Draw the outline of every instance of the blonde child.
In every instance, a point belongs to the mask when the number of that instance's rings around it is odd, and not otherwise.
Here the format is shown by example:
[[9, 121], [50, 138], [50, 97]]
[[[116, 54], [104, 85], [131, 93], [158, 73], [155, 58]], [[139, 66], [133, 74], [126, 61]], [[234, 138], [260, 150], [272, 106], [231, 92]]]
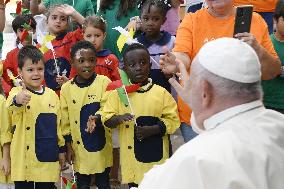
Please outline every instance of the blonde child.
[[[47, 86], [55, 91], [59, 94], [60, 89], [63, 82], [60, 82], [60, 80], [57, 80], [58, 77], [62, 79], [66, 82], [68, 77], [70, 76], [70, 72], [71, 68], [70, 62], [68, 60], [68, 56], [69, 52], [63, 51], [62, 52], [62, 48], [69, 45], [71, 41], [66, 41], [68, 40], [63, 41], [68, 33], [68, 30], [71, 18], [75, 20], [81, 24], [83, 23], [84, 19], [74, 8], [70, 9], [71, 6], [67, 5], [59, 4], [51, 5], [48, 10], [46, 15], [47, 19], [47, 27], [50, 35], [55, 36], [55, 39], [52, 40], [52, 44], [55, 54], [50, 50], [45, 53], [44, 52], [45, 68], [44, 78], [45, 76], [45, 82]], [[56, 59], [56, 63], [54, 59], [54, 55]]]
[[[107, 35], [106, 31], [107, 25], [106, 21], [100, 16], [93, 15], [86, 18], [82, 24], [82, 28], [80, 28], [73, 32], [69, 32], [64, 38], [62, 44], [66, 44], [59, 50], [65, 53], [68, 57], [71, 48], [75, 43], [83, 39], [92, 43], [96, 49], [97, 63], [95, 68], [95, 72], [100, 75], [104, 75], [114, 81], [119, 79], [119, 75], [117, 69], [119, 61], [115, 55], [109, 50], [104, 48], [104, 41]], [[67, 6], [64, 10], [64, 14], [68, 14], [72, 15], [75, 10], [72, 6]], [[70, 78], [73, 78], [76, 74], [76, 72], [73, 68], [71, 72]], [[70, 55], [68, 59], [70, 62]]]

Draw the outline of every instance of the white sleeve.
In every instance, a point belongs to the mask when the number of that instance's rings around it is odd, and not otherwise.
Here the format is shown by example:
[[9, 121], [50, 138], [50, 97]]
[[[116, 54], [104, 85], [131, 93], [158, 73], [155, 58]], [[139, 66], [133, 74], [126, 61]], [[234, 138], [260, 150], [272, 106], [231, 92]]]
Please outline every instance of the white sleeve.
[[165, 163], [161, 165], [155, 166], [148, 172], [144, 176], [144, 178], [139, 186], [139, 189], [156, 189], [160, 188], [167, 189], [171, 189], [175, 188], [182, 189], [201, 189], [205, 188], [203, 185], [199, 167], [194, 156], [188, 156], [185, 151], [180, 149], [169, 159]]

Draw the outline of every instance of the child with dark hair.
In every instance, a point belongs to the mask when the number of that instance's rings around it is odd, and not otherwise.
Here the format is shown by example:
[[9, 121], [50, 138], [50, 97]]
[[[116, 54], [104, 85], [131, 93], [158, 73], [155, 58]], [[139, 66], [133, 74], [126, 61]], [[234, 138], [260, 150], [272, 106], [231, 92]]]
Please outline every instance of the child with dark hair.
[[11, 154], [6, 156], [11, 157], [11, 161], [7, 157], [3, 162], [6, 168], [11, 165], [11, 178], [15, 185], [15, 189], [28, 189], [32, 188], [41, 189], [50, 189], [54, 188], [54, 183], [59, 180], [60, 165], [63, 166], [65, 159], [64, 139], [63, 139], [60, 127], [60, 112], [59, 99], [55, 92], [46, 87], [42, 86], [42, 82], [44, 78], [44, 63], [42, 54], [35, 46], [25, 46], [18, 52], [18, 61], [19, 73], [22, 79], [22, 86], [14, 87], [10, 92], [7, 102], [11, 123], [8, 127], [4, 128], [4, 132], [1, 139], [3, 146], [3, 151]]
[[[95, 15], [86, 18], [82, 25], [82, 29], [79, 29], [73, 32], [68, 33], [62, 43], [64, 43], [68, 41], [72, 41], [64, 47], [63, 51], [70, 52], [71, 46], [75, 44], [78, 41], [83, 39], [92, 43], [96, 49], [96, 53], [97, 61], [95, 69], [96, 74], [102, 75], [106, 76], [113, 81], [118, 80], [119, 78], [118, 70], [117, 70], [119, 62], [116, 56], [109, 50], [104, 48], [104, 41], [107, 35], [106, 31], [107, 27], [107, 23], [102, 17]], [[76, 71], [72, 68], [70, 76], [72, 79], [76, 75]], [[70, 62], [70, 57], [69, 60]]]
[[284, 0], [279, 0], [276, 5], [276, 6], [273, 18], [274, 23], [275, 27], [275, 33], [270, 35], [271, 40], [274, 46], [274, 48], [278, 55], [281, 61], [282, 65], [282, 74], [271, 80], [266, 80], [262, 81], [262, 83], [264, 94], [264, 99], [263, 99], [265, 107], [267, 108], [275, 110], [279, 112], [284, 113], [284, 59]]
[[123, 54], [124, 66], [124, 70], [128, 76], [131, 83], [134, 84], [140, 84], [141, 87], [135, 92], [128, 94], [129, 99], [133, 112], [131, 112], [130, 106], [125, 106], [121, 101], [117, 90], [112, 91], [109, 95], [108, 99], [103, 109], [102, 117], [102, 121], [104, 125], [110, 128], [114, 128], [118, 127], [119, 131], [121, 166], [122, 182], [127, 183], [130, 187], [138, 185], [142, 179], [144, 174], [154, 166], [154, 165], [163, 163], [171, 155], [171, 146], [169, 138], [170, 134], [174, 133], [180, 124], [177, 111], [177, 106], [175, 101], [169, 92], [162, 87], [152, 83], [152, 79], [149, 76], [151, 68], [150, 55], [146, 47], [140, 44], [132, 44], [127, 47]]
[[150, 76], [155, 84], [157, 84], [163, 87], [171, 93], [171, 87], [168, 81], [168, 77], [161, 71], [159, 63], [160, 55], [162, 55], [164, 51], [163, 48], [165, 46], [170, 50], [174, 47], [175, 37], [165, 31], [160, 31], [161, 26], [162, 26], [166, 19], [167, 10], [169, 10], [170, 6], [170, 2], [166, 1], [156, 0], [147, 0], [142, 4], [141, 11], [141, 15], [142, 29], [143, 33], [137, 36], [137, 41], [145, 46], [148, 50], [151, 56], [155, 61], [150, 60], [152, 65], [151, 69]]
[[[110, 167], [112, 166], [112, 146], [110, 129], [104, 127], [101, 122], [101, 109], [104, 105], [106, 98], [106, 89], [110, 81], [106, 76], [98, 75], [93, 71], [96, 65], [96, 50], [92, 43], [85, 41], [80, 41], [71, 48], [71, 63], [78, 74], [71, 80], [63, 84], [60, 95], [61, 111], [62, 119], [61, 126], [67, 146], [67, 159], [70, 163], [74, 162], [74, 169], [76, 173], [77, 183], [78, 189], [90, 188], [92, 175], [95, 175], [95, 179], [98, 189], [110, 189], [109, 178]], [[86, 126], [90, 115], [94, 115], [95, 123], [95, 128], [90, 128]]]
[[[17, 47], [9, 52], [8, 52], [5, 60], [3, 64], [3, 78], [8, 85], [10, 85], [10, 88], [5, 91], [7, 93], [10, 91], [11, 87], [20, 85], [19, 84], [17, 79], [13, 81], [12, 78], [13, 76], [16, 77], [18, 76], [18, 66], [17, 57], [19, 50], [24, 46], [33, 44], [32, 43], [32, 36], [36, 29], [36, 22], [33, 17], [33, 16], [29, 14], [27, 15], [19, 15], [13, 20], [12, 25], [13, 30], [15, 33], [17, 37], [16, 42]], [[29, 29], [24, 29], [25, 24]], [[29, 34], [25, 36], [23, 35], [25, 35], [24, 33]]]

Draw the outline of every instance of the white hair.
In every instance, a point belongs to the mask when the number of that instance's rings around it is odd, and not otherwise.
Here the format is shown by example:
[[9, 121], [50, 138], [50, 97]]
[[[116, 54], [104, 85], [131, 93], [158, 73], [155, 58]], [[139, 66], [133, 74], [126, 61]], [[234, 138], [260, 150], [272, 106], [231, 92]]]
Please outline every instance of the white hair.
[[198, 71], [194, 74], [201, 79], [208, 81], [211, 84], [215, 94], [218, 98], [231, 99], [233, 100], [238, 99], [246, 101], [260, 100], [263, 96], [263, 93], [261, 85], [261, 81], [256, 82], [252, 83], [242, 83], [227, 79], [216, 75], [206, 70], [203, 66], [198, 63], [197, 66], [198, 64], [196, 71]]

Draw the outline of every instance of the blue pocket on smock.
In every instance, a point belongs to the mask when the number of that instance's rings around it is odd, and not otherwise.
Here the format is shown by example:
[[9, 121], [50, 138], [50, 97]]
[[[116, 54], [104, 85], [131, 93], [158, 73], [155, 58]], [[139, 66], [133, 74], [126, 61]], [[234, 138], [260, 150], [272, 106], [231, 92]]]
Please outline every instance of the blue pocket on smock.
[[[163, 157], [163, 139], [161, 135], [155, 135], [140, 141], [138, 140], [134, 128], [134, 149], [135, 157], [139, 162], [146, 163], [156, 162], [160, 161]], [[138, 126], [151, 126], [156, 125], [160, 121], [158, 117], [146, 116], [139, 116], [136, 120]]]
[[35, 128], [35, 153], [38, 160], [38, 161], [43, 162], [54, 162], [58, 161], [59, 149], [58, 145], [57, 130], [57, 118], [56, 114], [52, 113], [41, 113], [37, 118]]
[[80, 112], [80, 129], [82, 141], [85, 149], [89, 152], [95, 152], [99, 151], [103, 149], [106, 143], [105, 132], [104, 128], [102, 125], [101, 120], [97, 120], [96, 123], [96, 127], [94, 132], [92, 133], [88, 133], [84, 130], [87, 128], [87, 122], [90, 115], [95, 115], [96, 113], [100, 108], [100, 103], [98, 102], [93, 102], [95, 103], [88, 104], [83, 106]]

